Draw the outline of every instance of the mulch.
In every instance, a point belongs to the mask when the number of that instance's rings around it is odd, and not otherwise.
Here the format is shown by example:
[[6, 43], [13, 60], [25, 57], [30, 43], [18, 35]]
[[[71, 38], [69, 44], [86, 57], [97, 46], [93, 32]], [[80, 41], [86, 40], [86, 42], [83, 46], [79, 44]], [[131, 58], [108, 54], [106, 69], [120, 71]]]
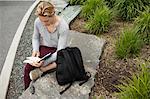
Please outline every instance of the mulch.
[[[102, 33], [98, 36], [105, 39], [107, 43], [106, 44], [102, 55], [99, 64], [99, 68], [97, 68], [97, 73], [95, 81], [95, 85], [92, 90], [91, 97], [96, 96], [103, 96], [109, 98], [109, 99], [114, 98], [112, 94], [115, 92], [119, 92], [118, 91], [115, 86], [121, 83], [119, 82], [123, 80], [127, 77], [130, 77], [133, 73], [137, 71], [137, 67], [141, 62], [150, 61], [150, 45], [144, 45], [140, 52], [138, 56], [134, 56], [130, 58], [122, 59], [118, 59], [115, 53], [115, 46], [116, 38], [118, 38], [123, 29], [124, 28], [128, 28], [132, 26], [133, 25], [132, 22], [125, 22], [119, 19], [116, 19], [118, 20], [112, 22], [107, 33]], [[74, 30], [84, 33], [88, 33], [88, 30], [84, 27], [87, 21], [87, 20], [79, 16], [75, 19], [75, 20], [71, 22], [71, 25], [70, 27], [73, 31]]]

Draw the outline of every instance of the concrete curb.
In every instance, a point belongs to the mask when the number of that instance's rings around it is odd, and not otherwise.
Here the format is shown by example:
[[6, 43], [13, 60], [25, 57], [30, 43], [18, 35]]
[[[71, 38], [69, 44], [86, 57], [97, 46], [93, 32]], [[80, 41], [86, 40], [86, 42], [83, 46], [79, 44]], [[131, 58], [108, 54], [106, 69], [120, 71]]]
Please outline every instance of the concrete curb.
[[3, 68], [1, 72], [0, 79], [0, 89], [1, 87], [0, 95], [0, 99], [5, 99], [6, 96], [9, 83], [9, 81], [13, 65], [15, 59], [15, 55], [19, 44], [20, 40], [21, 37], [27, 22], [29, 18], [31, 13], [32, 13], [33, 10], [40, 1], [41, 0], [36, 0], [28, 10], [24, 16], [18, 28], [14, 37], [11, 45], [7, 54], [6, 59], [4, 63]]
[[1, 1], [37, 1], [35, 0], [0, 0]]

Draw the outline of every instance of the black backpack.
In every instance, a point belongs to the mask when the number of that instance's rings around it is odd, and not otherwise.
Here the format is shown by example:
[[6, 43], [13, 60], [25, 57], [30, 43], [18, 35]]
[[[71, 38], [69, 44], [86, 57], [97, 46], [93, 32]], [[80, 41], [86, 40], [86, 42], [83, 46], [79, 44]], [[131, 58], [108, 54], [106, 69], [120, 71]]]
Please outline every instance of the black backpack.
[[64, 85], [68, 84], [70, 85], [66, 87], [65, 90], [61, 91], [60, 94], [62, 94], [68, 89], [69, 89], [74, 81], [82, 81], [79, 85], [81, 86], [83, 84], [88, 81], [88, 80], [91, 76], [92, 75], [88, 72], [85, 72], [85, 71], [84, 67], [81, 53], [79, 49], [80, 48], [74, 47], [67, 47], [64, 49], [62, 49], [57, 52], [57, 57], [56, 64], [57, 62], [56, 74], [56, 78], [59, 85]]

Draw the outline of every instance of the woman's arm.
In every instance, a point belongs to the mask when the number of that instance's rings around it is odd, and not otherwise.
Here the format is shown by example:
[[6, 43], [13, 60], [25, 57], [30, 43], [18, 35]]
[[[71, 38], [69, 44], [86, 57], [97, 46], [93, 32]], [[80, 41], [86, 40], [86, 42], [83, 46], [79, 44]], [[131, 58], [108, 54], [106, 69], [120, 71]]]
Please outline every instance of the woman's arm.
[[32, 45], [33, 51], [38, 51], [39, 52], [40, 38], [39, 30], [37, 26], [37, 20], [35, 20], [34, 25], [34, 31], [32, 37]]
[[[39, 44], [40, 40], [40, 37], [39, 30], [37, 26], [37, 18], [34, 22], [34, 31], [32, 37], [32, 45], [33, 51], [32, 52], [32, 56], [36, 57], [40, 56], [39, 47], [40, 42]], [[31, 63], [30, 65], [34, 66], [35, 67], [39, 67], [45, 62], [41, 61], [40, 63]]]
[[56, 61], [57, 56], [57, 52], [60, 50], [65, 48], [67, 43], [68, 32], [69, 28], [68, 24], [63, 20], [63, 21], [60, 26], [59, 35], [60, 33], [58, 42], [57, 51], [54, 53], [53, 53], [51, 57], [44, 61], [44, 65], [42, 66], [46, 66], [51, 63], [55, 61]]

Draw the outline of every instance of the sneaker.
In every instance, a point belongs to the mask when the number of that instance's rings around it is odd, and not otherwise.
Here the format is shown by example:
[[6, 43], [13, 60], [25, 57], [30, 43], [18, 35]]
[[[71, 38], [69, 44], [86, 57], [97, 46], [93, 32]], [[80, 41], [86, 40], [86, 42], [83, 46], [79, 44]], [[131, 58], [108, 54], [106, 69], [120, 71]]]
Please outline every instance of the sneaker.
[[39, 78], [39, 76], [40, 78], [43, 73], [39, 68], [35, 68], [37, 69], [32, 70], [29, 75], [31, 80], [33, 81]]

